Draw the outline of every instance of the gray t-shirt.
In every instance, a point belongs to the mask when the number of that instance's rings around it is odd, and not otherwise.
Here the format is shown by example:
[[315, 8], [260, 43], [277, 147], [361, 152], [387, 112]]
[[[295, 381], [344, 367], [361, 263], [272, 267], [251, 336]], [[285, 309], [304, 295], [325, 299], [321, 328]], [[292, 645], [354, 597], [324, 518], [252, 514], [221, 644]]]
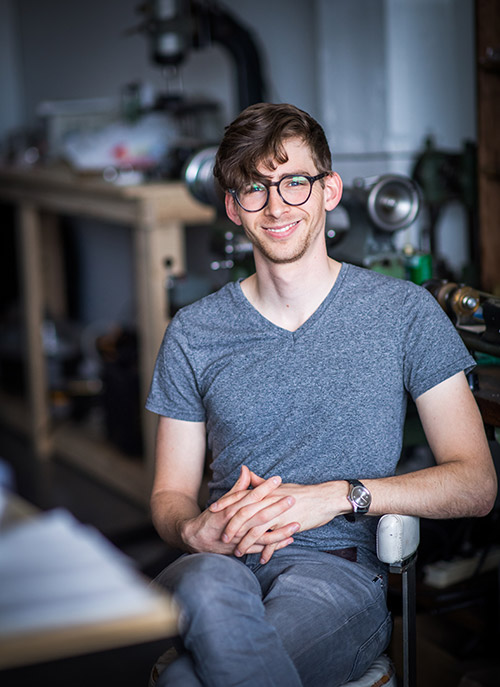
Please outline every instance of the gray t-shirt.
[[[181, 420], [206, 422], [208, 442], [213, 457], [210, 502], [216, 500], [236, 482], [242, 463], [264, 478], [277, 474], [286, 482], [310, 484], [345, 478], [376, 478], [393, 474], [400, 456], [408, 392], [413, 399], [461, 370], [470, 370], [475, 364], [452, 324], [433, 297], [423, 287], [344, 263], [332, 290], [311, 317], [294, 333], [278, 327], [262, 316], [246, 299], [239, 283], [230, 283], [215, 293], [179, 311], [169, 325], [160, 350], [146, 407], [157, 414]], [[362, 517], [350, 524], [342, 516], [321, 527], [294, 535], [296, 545], [328, 550], [356, 545], [373, 562], [376, 518]]]

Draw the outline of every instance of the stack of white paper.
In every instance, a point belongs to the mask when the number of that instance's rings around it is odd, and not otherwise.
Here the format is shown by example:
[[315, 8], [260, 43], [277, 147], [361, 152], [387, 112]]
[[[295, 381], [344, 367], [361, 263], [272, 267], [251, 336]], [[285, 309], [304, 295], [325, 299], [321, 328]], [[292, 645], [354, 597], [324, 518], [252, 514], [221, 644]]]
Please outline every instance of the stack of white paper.
[[0, 647], [3, 638], [25, 633], [109, 621], [146, 613], [158, 605], [158, 596], [135, 570], [131, 561], [108, 542], [97, 530], [79, 523], [66, 511], [56, 510], [25, 521], [0, 533]]

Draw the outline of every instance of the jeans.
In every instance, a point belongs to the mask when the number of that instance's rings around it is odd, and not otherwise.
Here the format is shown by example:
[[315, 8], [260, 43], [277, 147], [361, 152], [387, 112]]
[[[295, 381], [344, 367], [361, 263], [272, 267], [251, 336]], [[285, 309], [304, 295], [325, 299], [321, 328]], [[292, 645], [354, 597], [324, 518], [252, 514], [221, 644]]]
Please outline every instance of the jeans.
[[336, 687], [361, 676], [389, 643], [392, 624], [387, 608], [384, 578], [370, 568], [327, 553], [292, 546], [274, 553], [267, 565], [259, 564], [259, 554], [248, 555], [241, 559], [215, 554], [189, 554], [181, 557], [162, 572], [155, 581], [173, 594], [181, 609], [180, 634], [184, 651], [160, 676], [157, 686], [201, 687]]

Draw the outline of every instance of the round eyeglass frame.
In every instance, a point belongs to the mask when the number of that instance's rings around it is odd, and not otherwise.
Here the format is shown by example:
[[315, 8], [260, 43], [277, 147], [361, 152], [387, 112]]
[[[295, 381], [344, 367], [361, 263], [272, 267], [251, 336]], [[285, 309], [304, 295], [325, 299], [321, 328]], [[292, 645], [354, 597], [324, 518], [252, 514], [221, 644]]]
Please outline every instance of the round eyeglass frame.
[[[262, 183], [267, 192], [265, 201], [259, 209], [249, 210], [243, 206], [238, 197], [238, 191], [235, 189], [228, 189], [228, 191], [240, 207], [246, 212], [258, 212], [264, 209], [269, 202], [270, 188], [274, 186], [277, 187], [278, 194], [285, 204], [295, 207], [305, 204], [309, 199], [311, 195], [314, 182], [326, 177], [332, 172], [330, 171], [326, 171], [314, 176], [311, 176], [303, 174], [294, 174], [286, 175], [276, 182]], [[283, 180], [299, 176], [308, 180], [310, 185], [307, 197], [299, 203], [291, 203], [284, 198], [280, 190], [280, 186]]]

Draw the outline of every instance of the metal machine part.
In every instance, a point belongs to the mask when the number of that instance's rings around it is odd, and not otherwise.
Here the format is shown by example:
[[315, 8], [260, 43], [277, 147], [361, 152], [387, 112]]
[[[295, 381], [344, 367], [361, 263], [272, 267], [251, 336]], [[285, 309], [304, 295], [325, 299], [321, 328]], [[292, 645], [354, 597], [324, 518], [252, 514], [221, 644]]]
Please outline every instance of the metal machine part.
[[416, 218], [420, 207], [420, 196], [418, 188], [411, 179], [398, 175], [383, 175], [370, 188], [367, 198], [368, 215], [375, 226], [382, 231], [393, 232], [410, 226]]
[[354, 185], [344, 189], [341, 205], [348, 213], [350, 226], [331, 253], [332, 257], [368, 267], [374, 262], [396, 254], [393, 236], [395, 232], [408, 227], [416, 220], [420, 209], [422, 197], [418, 185], [407, 176], [393, 174], [389, 174], [371, 178], [355, 180]]
[[240, 111], [252, 104], [266, 100], [266, 90], [259, 53], [252, 33], [221, 5], [214, 0], [150, 0], [141, 4], [138, 9], [145, 15], [143, 23], [129, 32], [140, 31], [148, 34], [151, 47], [151, 59], [156, 63], [171, 70], [174, 74], [191, 50], [204, 48], [214, 44], [220, 44], [228, 50], [236, 65], [236, 80]]
[[478, 324], [478, 318], [482, 317], [480, 309], [481, 292], [469, 286], [443, 280], [430, 280], [423, 284], [434, 296], [443, 309], [457, 325], [469, 325]]
[[470, 141], [466, 141], [462, 151], [456, 151], [442, 150], [437, 148], [432, 137], [428, 137], [425, 142], [424, 150], [416, 160], [412, 173], [412, 177], [419, 185], [422, 191], [428, 212], [428, 223], [424, 229], [429, 251], [435, 255], [437, 251], [437, 238], [439, 226], [443, 211], [450, 203], [461, 203], [467, 216], [468, 228], [468, 245], [471, 265], [478, 265], [480, 255], [477, 225], [477, 154], [476, 145]]
[[152, 0], [143, 7], [148, 17], [147, 30], [150, 36], [151, 56], [153, 61], [163, 66], [177, 66], [184, 60], [192, 45], [192, 36], [195, 29], [194, 18], [191, 13], [189, 0]]
[[194, 197], [201, 202], [215, 207], [219, 211], [224, 211], [224, 194], [213, 174], [213, 170], [214, 166], [217, 147], [209, 147], [198, 151], [188, 159], [183, 171], [183, 177], [189, 190]]
[[464, 284], [435, 279], [427, 281], [423, 285], [435, 298], [457, 327], [464, 341], [469, 348], [496, 357], [500, 357], [500, 299], [492, 295]]

